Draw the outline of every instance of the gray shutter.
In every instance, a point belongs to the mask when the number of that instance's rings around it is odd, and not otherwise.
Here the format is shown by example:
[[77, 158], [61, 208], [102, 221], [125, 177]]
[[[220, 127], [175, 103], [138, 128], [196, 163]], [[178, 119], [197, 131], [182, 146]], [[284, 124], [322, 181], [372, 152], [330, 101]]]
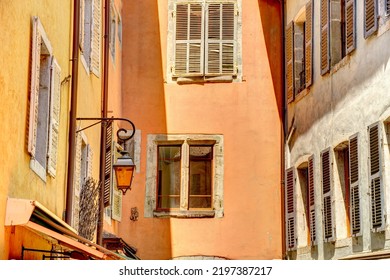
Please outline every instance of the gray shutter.
[[286, 62], [285, 60], [286, 66], [286, 89], [287, 101], [290, 102], [294, 101], [294, 44], [293, 40], [294, 34], [293, 22], [290, 22], [287, 26], [285, 32], [286, 32], [285, 47], [285, 56]]
[[104, 198], [103, 196], [104, 206], [106, 207], [110, 205], [111, 195], [111, 189], [112, 167], [112, 156], [113, 158], [112, 151], [113, 142], [112, 133], [113, 129], [112, 126], [112, 122], [108, 122], [106, 126], [106, 154], [105, 158], [104, 179]]
[[206, 59], [206, 75], [213, 76], [213, 75], [230, 74], [232, 75], [236, 73], [235, 56], [236, 43], [235, 42], [235, 22], [236, 8], [234, 3], [228, 3], [211, 3], [206, 6], [206, 41], [205, 45], [206, 49], [205, 51]]
[[346, 44], [345, 43], [346, 50], [346, 54], [350, 53], [355, 49], [356, 45], [356, 15], [355, 0], [347, 0], [345, 6], [345, 24]]
[[49, 134], [48, 157], [48, 173], [54, 178], [56, 174], [57, 162], [57, 156], [59, 136], [60, 109], [61, 89], [61, 71], [60, 67], [54, 57], [51, 66], [51, 83], [50, 106], [50, 115]]
[[332, 169], [330, 148], [321, 153], [321, 175], [322, 183], [323, 205], [323, 209], [324, 231], [324, 235], [325, 241], [330, 241], [334, 239], [333, 223], [332, 198], [332, 188], [331, 171]]
[[361, 220], [360, 205], [359, 182], [359, 158], [358, 139], [358, 135], [353, 135], [349, 140], [349, 165], [350, 171], [349, 169], [350, 191], [350, 215], [351, 231], [352, 235], [361, 235]]
[[330, 13], [329, 4], [329, 0], [321, 0], [321, 15], [320, 19], [321, 35], [320, 53], [321, 63], [321, 75], [325, 74], [326, 73], [330, 70], [330, 44], [329, 40], [330, 36], [329, 31], [329, 19]]
[[377, 0], [364, 0], [364, 37], [367, 38], [375, 32], [378, 28], [378, 21], [377, 16], [378, 18], [378, 13]]
[[[117, 189], [117, 185], [115, 176], [114, 174], [112, 175], [113, 179], [113, 188], [112, 207], [112, 219], [119, 221], [121, 221], [122, 213], [122, 193], [121, 191]], [[115, 142], [113, 146], [114, 148], [114, 162], [118, 161], [117, 160], [121, 155], [116, 147], [116, 146]]]
[[371, 225], [373, 230], [383, 230], [384, 226], [384, 213], [383, 192], [381, 168], [381, 158], [380, 154], [381, 140], [380, 135], [379, 124], [377, 123], [372, 125], [368, 127], [369, 137], [369, 172], [371, 200]]
[[389, 14], [390, 16], [390, 0], [386, 0], [385, 7], [387, 17]]
[[203, 75], [204, 70], [203, 61], [204, 51], [203, 39], [203, 6], [199, 3], [187, 3], [183, 4], [177, 4], [175, 12], [175, 66], [173, 71], [175, 76], [196, 76]]
[[95, 75], [99, 76], [100, 72], [100, 60], [101, 52], [100, 48], [101, 44], [101, 0], [93, 0], [92, 13], [92, 23], [91, 56], [91, 70]]
[[312, 44], [313, 38], [313, 0], [310, 0], [306, 5], [306, 12], [305, 33], [305, 71], [306, 87], [308, 87], [312, 85], [313, 73], [312, 74], [313, 64], [312, 60], [313, 52], [313, 42]]
[[293, 167], [286, 170], [285, 198], [286, 228], [286, 245], [288, 250], [292, 250], [296, 249], [297, 243], [296, 230], [295, 195], [295, 176]]
[[314, 245], [317, 243], [316, 234], [316, 227], [315, 206], [315, 197], [314, 176], [314, 161], [313, 156], [309, 156], [308, 167], [308, 189], [309, 195], [308, 199], [309, 209], [309, 218], [310, 232], [310, 236], [311, 244]]

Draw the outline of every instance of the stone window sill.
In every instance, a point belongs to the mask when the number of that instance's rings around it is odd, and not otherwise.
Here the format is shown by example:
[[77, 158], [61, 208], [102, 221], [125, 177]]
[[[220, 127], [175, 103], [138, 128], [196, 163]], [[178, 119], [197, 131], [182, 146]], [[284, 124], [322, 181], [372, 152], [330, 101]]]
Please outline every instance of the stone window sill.
[[190, 211], [192, 210], [186, 211], [175, 210], [171, 211], [157, 211], [157, 210], [153, 212], [153, 216], [157, 218], [214, 218], [215, 216], [215, 211], [213, 210], [198, 210]]

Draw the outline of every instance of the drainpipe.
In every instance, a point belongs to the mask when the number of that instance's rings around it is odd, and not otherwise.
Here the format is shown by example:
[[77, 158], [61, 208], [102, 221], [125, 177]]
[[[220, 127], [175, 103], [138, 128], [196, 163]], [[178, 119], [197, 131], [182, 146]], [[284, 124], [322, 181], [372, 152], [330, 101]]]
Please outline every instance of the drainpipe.
[[[104, 42], [103, 53], [103, 69], [102, 92], [102, 110], [101, 114], [102, 118], [107, 118], [108, 96], [108, 76], [109, 64], [108, 66], [109, 58], [109, 35], [110, 13], [110, 0], [105, 0], [104, 27], [104, 34], [103, 38]], [[105, 162], [106, 154], [106, 122], [102, 122], [101, 129], [101, 136], [100, 171], [100, 188], [99, 211], [97, 229], [97, 244], [102, 245], [103, 243], [103, 238], [104, 200]]]
[[67, 224], [71, 225], [72, 217], [73, 193], [73, 189], [75, 158], [76, 138], [76, 115], [77, 111], [78, 73], [79, 47], [79, 34], [80, 14], [79, 16], [80, 8], [80, 0], [74, 0], [73, 23], [73, 31], [72, 60], [71, 87], [70, 115], [69, 132], [68, 140], [69, 142], [68, 163], [67, 180], [66, 195], [66, 199], [65, 220]]

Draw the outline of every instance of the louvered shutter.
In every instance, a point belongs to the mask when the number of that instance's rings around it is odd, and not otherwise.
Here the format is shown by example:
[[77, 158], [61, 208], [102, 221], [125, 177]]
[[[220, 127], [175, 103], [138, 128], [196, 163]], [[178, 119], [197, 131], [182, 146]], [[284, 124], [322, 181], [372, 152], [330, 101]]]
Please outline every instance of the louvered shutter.
[[386, 0], [386, 4], [385, 2], [386, 7], [385, 8], [387, 17], [389, 14], [390, 16], [390, 0]]
[[[121, 191], [117, 189], [116, 179], [114, 175], [113, 176], [113, 188], [112, 207], [112, 219], [119, 221], [121, 221], [122, 213], [122, 193]], [[116, 148], [115, 149], [114, 158], [114, 162], [118, 161], [117, 160], [121, 155]], [[114, 146], [115, 147], [115, 143]]]
[[92, 29], [91, 52], [91, 70], [95, 75], [99, 76], [100, 70], [100, 56], [101, 50], [100, 52], [101, 38], [101, 0], [93, 0], [92, 13]]
[[321, 32], [321, 46], [320, 50], [321, 58], [321, 75], [322, 75], [328, 72], [330, 68], [330, 44], [329, 40], [330, 36], [329, 31], [329, 19], [330, 13], [329, 4], [329, 0], [321, 0], [321, 16], [320, 20]]
[[322, 186], [323, 198], [323, 209], [324, 231], [324, 237], [326, 241], [331, 241], [334, 237], [333, 224], [332, 201], [332, 195], [331, 172], [331, 156], [329, 148], [321, 153]]
[[40, 62], [41, 48], [42, 38], [40, 33], [38, 27], [39, 22], [37, 17], [32, 18], [32, 42], [31, 65], [30, 90], [30, 106], [29, 121], [28, 144], [28, 150], [32, 157], [35, 157], [36, 149], [37, 130], [38, 120], [38, 106], [39, 94], [40, 66]]
[[313, 1], [311, 0], [306, 4], [306, 12], [305, 33], [305, 71], [306, 87], [309, 87], [312, 83], [312, 79], [313, 75], [312, 71], [313, 65], [312, 61], [313, 51], [313, 42], [312, 44], [313, 38], [313, 16], [312, 18], [313, 12]]
[[356, 29], [355, 0], [347, 0], [345, 7], [345, 24], [346, 44], [345, 43], [346, 50], [346, 54], [350, 53], [355, 49], [356, 45]]
[[287, 25], [286, 30], [285, 53], [286, 63], [286, 87], [287, 101], [291, 103], [294, 99], [294, 48], [293, 39], [294, 33], [293, 22], [291, 22]]
[[315, 206], [315, 198], [314, 177], [314, 160], [312, 155], [309, 159], [308, 164], [308, 189], [309, 195], [308, 199], [309, 207], [309, 215], [310, 235], [310, 239], [313, 246], [317, 243], [316, 234], [316, 227]]
[[369, 168], [371, 199], [371, 225], [373, 230], [382, 230], [384, 227], [384, 216], [383, 193], [381, 175], [381, 168], [380, 145], [381, 138], [380, 140], [379, 124], [375, 124], [369, 127], [369, 163]]
[[206, 75], [213, 76], [213, 75], [230, 74], [232, 75], [236, 73], [235, 56], [235, 24], [236, 20], [235, 18], [236, 12], [235, 3], [209, 3], [206, 8], [206, 43], [205, 45], [206, 49], [205, 53], [206, 57]]
[[48, 158], [48, 173], [54, 178], [56, 174], [57, 162], [57, 156], [59, 136], [60, 109], [61, 89], [61, 70], [55, 58], [53, 58], [51, 68], [51, 82], [50, 105], [50, 114], [49, 135]]
[[108, 122], [106, 126], [106, 148], [105, 146], [106, 152], [105, 158], [104, 179], [104, 206], [106, 207], [110, 205], [111, 195], [111, 189], [112, 183], [111, 185], [112, 169], [112, 155], [113, 157], [112, 150], [113, 142], [112, 133], [113, 129], [112, 126], [112, 122]]
[[85, 9], [85, 0], [80, 0], [80, 4], [79, 17], [80, 18], [79, 23], [79, 46], [82, 53], [84, 50], [84, 42], [85, 38], [84, 33]]
[[358, 136], [356, 135], [349, 138], [349, 165], [350, 171], [349, 169], [350, 191], [350, 215], [351, 229], [353, 235], [361, 235], [361, 220], [360, 205], [359, 182], [359, 159], [358, 140]]
[[86, 155], [87, 160], [86, 167], [86, 178], [92, 178], [93, 174], [92, 172], [93, 164], [93, 151], [90, 145], [88, 144], [86, 147], [87, 157]]
[[296, 249], [296, 229], [295, 196], [295, 179], [294, 170], [295, 169], [291, 168], [286, 170], [286, 174], [285, 197], [285, 201], [286, 223], [286, 245], [288, 250], [292, 250]]
[[364, 0], [364, 34], [365, 38], [367, 38], [371, 35], [377, 30], [378, 26], [378, 18], [377, 20], [378, 15], [377, 0]]
[[196, 76], [203, 75], [204, 47], [202, 37], [203, 39], [203, 6], [199, 3], [176, 4], [175, 21], [175, 60], [174, 75], [179, 76]]
[[81, 173], [82, 165], [81, 167], [82, 155], [82, 137], [80, 133], [76, 133], [75, 152], [74, 165], [73, 192], [74, 198], [73, 196], [72, 215], [72, 221], [71, 226], [75, 228], [76, 229], [78, 229], [79, 222], [80, 204], [79, 206], [80, 198], [80, 193], [82, 185], [81, 184]]

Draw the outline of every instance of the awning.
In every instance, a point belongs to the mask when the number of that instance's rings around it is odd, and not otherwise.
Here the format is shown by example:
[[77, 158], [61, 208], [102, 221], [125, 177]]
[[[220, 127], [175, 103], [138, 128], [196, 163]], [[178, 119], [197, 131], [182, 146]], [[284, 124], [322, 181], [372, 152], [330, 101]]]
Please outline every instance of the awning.
[[49, 237], [56, 240], [60, 245], [80, 252], [91, 257], [93, 259], [106, 260], [112, 260], [127, 259], [111, 251], [78, 235], [75, 230], [37, 201], [24, 199], [8, 198], [7, 202], [5, 222], [5, 226], [21, 226], [33, 231], [41, 235]]

